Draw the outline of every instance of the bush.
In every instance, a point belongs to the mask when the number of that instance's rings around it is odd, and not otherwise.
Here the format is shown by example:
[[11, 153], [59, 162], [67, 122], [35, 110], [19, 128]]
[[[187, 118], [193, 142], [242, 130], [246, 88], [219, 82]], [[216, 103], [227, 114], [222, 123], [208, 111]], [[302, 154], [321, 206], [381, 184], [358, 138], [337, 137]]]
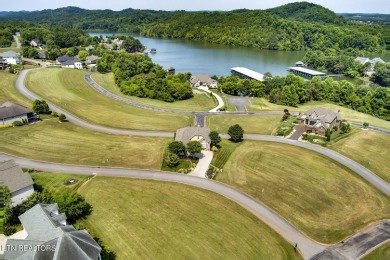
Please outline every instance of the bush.
[[33, 102], [33, 106], [32, 108], [35, 113], [40, 114], [50, 114], [50, 110], [48, 105], [45, 100], [36, 100]]
[[52, 111], [51, 115], [54, 117], [58, 117], [58, 113], [54, 111]]
[[363, 125], [366, 129], [369, 125], [369, 123], [368, 122], [364, 122]]
[[15, 121], [11, 124], [14, 126], [23, 126], [24, 124], [20, 121]]
[[172, 168], [176, 166], [180, 163], [178, 155], [174, 153], [169, 152], [166, 157], [165, 160], [166, 163], [168, 167]]
[[59, 121], [62, 122], [66, 121], [66, 116], [64, 114], [60, 114], [59, 117]]
[[244, 131], [240, 125], [236, 124], [236, 125], [231, 126], [228, 131], [228, 135], [229, 134], [231, 138], [229, 139], [232, 140], [234, 142], [238, 142], [242, 141], [243, 137]]
[[16, 228], [15, 227], [8, 224], [6, 224], [3, 229], [4, 235], [9, 236], [15, 233], [16, 232]]

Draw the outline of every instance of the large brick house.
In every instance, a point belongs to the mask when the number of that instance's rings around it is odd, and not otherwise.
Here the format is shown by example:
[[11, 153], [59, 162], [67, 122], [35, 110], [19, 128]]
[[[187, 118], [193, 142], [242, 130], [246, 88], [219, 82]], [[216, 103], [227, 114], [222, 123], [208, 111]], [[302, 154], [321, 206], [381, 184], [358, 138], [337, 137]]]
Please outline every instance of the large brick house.
[[339, 127], [341, 120], [341, 116], [339, 112], [335, 112], [327, 109], [321, 108], [312, 108], [297, 117], [298, 123], [308, 126], [308, 132], [316, 133], [322, 135], [326, 134], [327, 129], [331, 129], [335, 126]]

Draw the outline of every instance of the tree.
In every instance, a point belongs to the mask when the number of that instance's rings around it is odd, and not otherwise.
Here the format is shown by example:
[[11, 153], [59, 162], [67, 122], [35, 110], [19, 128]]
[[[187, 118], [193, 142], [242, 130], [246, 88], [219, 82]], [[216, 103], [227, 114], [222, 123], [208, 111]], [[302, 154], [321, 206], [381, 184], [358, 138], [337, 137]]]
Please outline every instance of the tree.
[[65, 115], [61, 113], [59, 116], [59, 121], [62, 122], [66, 121], [66, 116]]
[[233, 142], [237, 142], [242, 141], [243, 137], [244, 131], [240, 125], [236, 124], [236, 125], [231, 126], [228, 131], [228, 135], [229, 134], [231, 138], [229, 139], [232, 140]]
[[215, 146], [218, 147], [220, 142], [221, 142], [221, 137], [220, 137], [218, 132], [216, 131], [211, 131], [209, 135], [209, 136], [211, 140], [211, 146]]
[[88, 52], [84, 50], [80, 50], [82, 51], [79, 51], [78, 55], [78, 59], [81, 61], [85, 61], [87, 56], [88, 56]]
[[45, 100], [34, 100], [32, 109], [33, 109], [34, 112], [38, 114], [50, 114], [50, 110], [48, 105]]
[[83, 219], [90, 215], [92, 211], [92, 206], [87, 202], [85, 200], [81, 195], [75, 192], [65, 192], [67, 193], [63, 193], [57, 198], [57, 202], [61, 213], [62, 212], [65, 213], [67, 217], [67, 221], [71, 224], [75, 224], [78, 219]]
[[184, 144], [182, 142], [176, 141], [172, 141], [168, 146], [168, 148], [169, 152], [177, 155], [184, 154], [186, 153], [186, 149]]
[[369, 124], [368, 122], [364, 122], [363, 124], [364, 128], [366, 128], [370, 125]]
[[179, 163], [179, 158], [177, 154], [169, 152], [166, 157], [165, 160], [165, 161], [167, 165], [167, 166], [172, 168], [178, 165]]
[[187, 150], [192, 157], [194, 157], [199, 153], [201, 152], [202, 148], [202, 146], [200, 142], [198, 141], [190, 141], [187, 145]]

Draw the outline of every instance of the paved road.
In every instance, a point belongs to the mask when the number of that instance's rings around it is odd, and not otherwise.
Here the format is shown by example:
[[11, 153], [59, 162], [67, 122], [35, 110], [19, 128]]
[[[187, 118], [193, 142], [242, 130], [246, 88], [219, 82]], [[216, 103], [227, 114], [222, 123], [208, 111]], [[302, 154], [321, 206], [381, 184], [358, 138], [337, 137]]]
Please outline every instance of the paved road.
[[306, 260], [323, 251], [326, 247], [314, 241], [307, 237], [281, 217], [266, 206], [245, 194], [233, 188], [218, 182], [192, 176], [166, 172], [147, 170], [142, 170], [119, 168], [105, 168], [85, 166], [69, 165], [42, 162], [15, 157], [0, 153], [0, 160], [14, 159], [17, 164], [23, 167], [38, 169], [44, 171], [79, 174], [90, 174], [95, 173], [99, 175], [110, 176], [133, 178], [146, 179], [175, 182], [186, 184], [215, 192], [237, 203], [248, 210], [272, 228], [293, 245], [298, 242], [298, 248]]
[[21, 48], [21, 44], [17, 36], [15, 35], [13, 35], [13, 37], [16, 43], [18, 49], [19, 48], [20, 49]]
[[390, 240], [390, 221], [386, 220], [352, 236], [352, 237], [334, 246], [328, 248], [319, 254], [312, 258], [312, 260], [317, 260], [338, 259], [342, 260], [347, 259], [359, 259], [370, 252], [377, 247], [385, 243]]
[[[338, 153], [334, 151], [324, 147], [305, 142], [301, 142], [294, 140], [274, 136], [258, 135], [248, 134], [244, 135], [244, 139], [249, 140], [256, 140], [265, 141], [276, 142], [293, 145], [311, 150], [326, 156], [332, 159], [349, 168], [353, 171], [358, 174], [377, 188], [390, 197], [390, 184], [385, 181], [363, 166], [345, 156]], [[227, 135], [221, 135], [221, 137], [226, 139], [231, 138]]]
[[[380, 128], [372, 126], [367, 126], [369, 127], [365, 127], [371, 130], [377, 131], [382, 133], [389, 134], [390, 134], [390, 130]], [[354, 122], [350, 122], [352, 125], [363, 128], [365, 126], [362, 124]]]
[[[59, 114], [63, 114], [66, 116], [67, 120], [77, 125], [91, 130], [110, 134], [125, 135], [148, 136], [168, 137], [172, 137], [175, 135], [171, 132], [159, 132], [131, 130], [117, 129], [102, 126], [93, 124], [83, 120], [77, 117], [63, 109], [46, 100], [51, 110], [56, 112]], [[19, 92], [30, 100], [43, 99], [30, 91], [24, 86], [24, 82], [27, 74], [30, 70], [22, 70], [17, 79], [15, 84], [16, 88]]]

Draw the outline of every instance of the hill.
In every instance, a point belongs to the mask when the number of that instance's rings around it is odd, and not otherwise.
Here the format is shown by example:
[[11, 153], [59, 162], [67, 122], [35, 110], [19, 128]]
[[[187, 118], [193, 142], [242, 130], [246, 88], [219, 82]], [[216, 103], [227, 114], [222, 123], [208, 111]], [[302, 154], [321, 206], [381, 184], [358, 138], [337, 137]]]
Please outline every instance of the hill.
[[296, 3], [291, 3], [274, 8], [265, 10], [268, 12], [279, 16], [283, 18], [292, 20], [310, 22], [320, 22], [326, 24], [333, 24], [342, 25], [346, 23], [346, 19], [338, 15], [332, 11], [319, 5], [311, 3], [305, 2], [294, 2]]

